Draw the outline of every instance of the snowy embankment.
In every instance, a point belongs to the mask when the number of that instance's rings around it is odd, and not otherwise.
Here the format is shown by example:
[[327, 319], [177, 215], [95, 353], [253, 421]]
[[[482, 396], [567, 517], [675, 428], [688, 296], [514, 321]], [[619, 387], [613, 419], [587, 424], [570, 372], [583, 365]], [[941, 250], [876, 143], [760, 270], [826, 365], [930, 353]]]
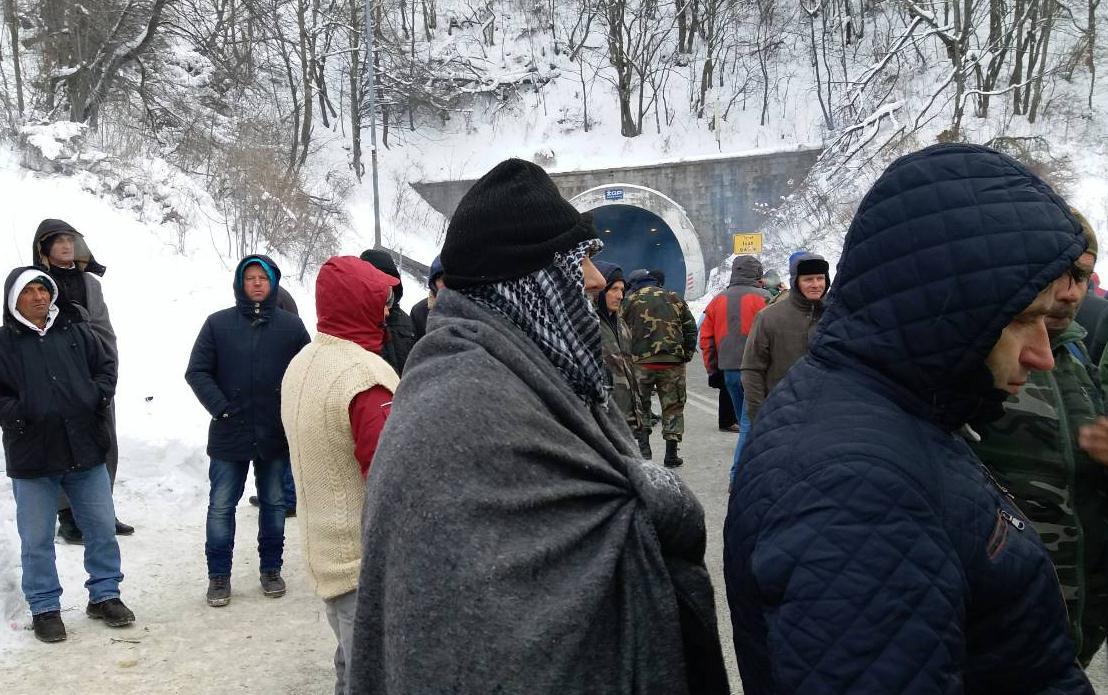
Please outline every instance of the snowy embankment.
[[[224, 231], [214, 223], [208, 230], [194, 228], [183, 244], [175, 228], [143, 222], [135, 212], [119, 210], [111, 201], [84, 191], [79, 178], [38, 176], [18, 168], [9, 152], [0, 161], [0, 187], [7, 201], [5, 219], [0, 225], [0, 267], [4, 270], [31, 262], [31, 238], [40, 220], [49, 217], [64, 218], [84, 234], [96, 258], [109, 268], [102, 283], [120, 346], [121, 359], [117, 396], [120, 460], [116, 494], [118, 517], [138, 527], [141, 534], [156, 522], [206, 503], [207, 463], [204, 450], [208, 419], [182, 378], [194, 337], [207, 314], [232, 303], [231, 271], [235, 263], [212, 248]], [[0, 476], [0, 616], [0, 651], [10, 648], [29, 619], [19, 588], [19, 547], [10, 479]], [[203, 563], [202, 538], [165, 538], [165, 552], [186, 563]], [[289, 280], [286, 285], [308, 317], [314, 315], [314, 301], [303, 287]], [[62, 600], [67, 606], [84, 599], [80, 584], [68, 583]], [[124, 571], [131, 565], [167, 559], [137, 556], [123, 549]], [[66, 562], [81, 567], [78, 553], [58, 553], [63, 576], [69, 574]]]

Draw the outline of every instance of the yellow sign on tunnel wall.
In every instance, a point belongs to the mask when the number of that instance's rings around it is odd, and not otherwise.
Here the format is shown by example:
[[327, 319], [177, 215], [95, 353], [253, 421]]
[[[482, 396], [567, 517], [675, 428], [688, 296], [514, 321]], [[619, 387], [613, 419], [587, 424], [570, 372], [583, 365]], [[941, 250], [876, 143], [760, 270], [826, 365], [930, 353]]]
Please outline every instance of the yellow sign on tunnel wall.
[[732, 252], [737, 255], [746, 254], [758, 254], [762, 252], [763, 248], [763, 233], [736, 233], [733, 236], [734, 247]]

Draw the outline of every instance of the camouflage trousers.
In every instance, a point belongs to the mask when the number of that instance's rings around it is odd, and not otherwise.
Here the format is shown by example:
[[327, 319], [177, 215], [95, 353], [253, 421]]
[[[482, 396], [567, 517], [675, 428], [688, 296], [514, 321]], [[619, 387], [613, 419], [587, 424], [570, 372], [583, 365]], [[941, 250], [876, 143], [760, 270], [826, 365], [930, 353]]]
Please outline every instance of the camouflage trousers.
[[653, 393], [657, 391], [662, 409], [663, 439], [681, 441], [684, 430], [684, 417], [683, 412], [686, 399], [686, 364], [680, 364], [671, 368], [662, 370], [651, 370], [640, 365], [638, 376], [638, 385], [644, 416], [649, 417]]

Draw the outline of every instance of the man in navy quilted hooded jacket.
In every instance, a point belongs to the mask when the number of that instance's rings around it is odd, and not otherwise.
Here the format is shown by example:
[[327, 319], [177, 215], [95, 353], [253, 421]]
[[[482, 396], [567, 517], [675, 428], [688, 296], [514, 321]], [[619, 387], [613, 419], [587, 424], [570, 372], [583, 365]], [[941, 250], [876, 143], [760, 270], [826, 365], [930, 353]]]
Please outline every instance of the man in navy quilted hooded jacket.
[[1045, 322], [1054, 281], [1067, 276], [1086, 243], [1067, 205], [1050, 187], [1013, 159], [978, 145], [937, 145], [899, 159], [886, 170], [861, 203], [846, 238], [836, 282], [808, 355], [798, 362], [763, 405], [734, 482], [725, 528], [725, 573], [740, 672], [746, 693], [1093, 693], [1076, 660], [1060, 589], [1048, 554], [1030, 524], [970, 450], [971, 424], [996, 417], [1006, 396], [1019, 390], [1030, 371], [1054, 367]]

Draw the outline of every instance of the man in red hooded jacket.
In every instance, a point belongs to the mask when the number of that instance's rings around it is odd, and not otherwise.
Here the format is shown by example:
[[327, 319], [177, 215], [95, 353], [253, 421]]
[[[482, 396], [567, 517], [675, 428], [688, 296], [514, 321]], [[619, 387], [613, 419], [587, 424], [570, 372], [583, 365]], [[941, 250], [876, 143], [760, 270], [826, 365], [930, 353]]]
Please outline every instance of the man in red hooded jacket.
[[291, 362], [282, 381], [282, 419], [288, 439], [298, 501], [298, 515], [310, 576], [326, 607], [328, 619], [339, 642], [335, 657], [336, 693], [345, 692], [362, 549], [360, 524], [365, 494], [364, 482], [399, 379], [394, 369], [380, 356], [386, 334], [385, 324], [398, 280], [356, 257], [333, 257], [322, 266], [316, 283], [317, 335]]

